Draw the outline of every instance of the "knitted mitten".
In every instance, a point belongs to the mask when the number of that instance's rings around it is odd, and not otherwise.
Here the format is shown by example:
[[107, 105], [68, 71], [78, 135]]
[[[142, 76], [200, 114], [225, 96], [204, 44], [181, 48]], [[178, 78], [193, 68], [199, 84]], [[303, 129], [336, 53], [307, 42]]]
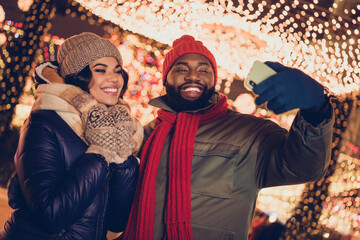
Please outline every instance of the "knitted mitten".
[[106, 106], [101, 104], [97, 104], [91, 108], [84, 119], [85, 127], [84, 135], [89, 144], [89, 149], [88, 147], [87, 153], [97, 153], [103, 155], [108, 162], [123, 163], [127, 158], [127, 156], [123, 158], [117, 154], [118, 147], [117, 134], [117, 130], [114, 119], [107, 110]]
[[113, 118], [115, 123], [116, 131], [115, 140], [117, 144], [116, 153], [121, 157], [126, 159], [130, 155], [132, 154], [135, 146], [135, 141], [134, 143], [133, 137], [135, 130], [134, 121], [130, 114], [130, 112], [126, 105], [120, 103], [113, 106], [109, 107], [109, 112]]
[[80, 112], [80, 117], [83, 124], [84, 132], [84, 137], [89, 146], [87, 153], [97, 153], [103, 155], [108, 162], [123, 163], [128, 158], [122, 158], [117, 154], [118, 144], [116, 140], [116, 130], [114, 118], [110, 114], [107, 108], [104, 104], [100, 104], [89, 94], [74, 86], [73, 86], [61, 96]]

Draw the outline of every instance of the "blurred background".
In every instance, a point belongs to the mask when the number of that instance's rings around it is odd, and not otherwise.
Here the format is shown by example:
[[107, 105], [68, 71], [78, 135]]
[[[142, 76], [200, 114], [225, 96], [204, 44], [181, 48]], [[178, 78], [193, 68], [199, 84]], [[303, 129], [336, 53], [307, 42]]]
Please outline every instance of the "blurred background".
[[[245, 90], [243, 81], [255, 60], [266, 61], [277, 61], [288, 66], [299, 68], [330, 89], [336, 96], [333, 103], [336, 115], [336, 121], [333, 131], [333, 147], [331, 164], [325, 177], [319, 181], [307, 184], [264, 189], [260, 193], [252, 230], [259, 231], [280, 224], [284, 228], [277, 228], [283, 239], [360, 239], [360, 177], [359, 170], [360, 160], [359, 144], [360, 128], [358, 98], [360, 83], [359, 71], [360, 67], [360, 0], [213, 0], [148, 0], [66, 0], [62, 1], [48, 0], [0, 0], [0, 190], [0, 226], [12, 210], [7, 206], [6, 189], [9, 180], [14, 171], [13, 157], [16, 150], [20, 127], [30, 112], [34, 99], [35, 90], [31, 78], [35, 64], [55, 60], [58, 46], [68, 37], [85, 31], [92, 32], [109, 39], [117, 45], [124, 59], [124, 65], [130, 74], [129, 87], [125, 97], [131, 104], [134, 115], [144, 124], [156, 117], [156, 110], [147, 104], [150, 99], [163, 94], [161, 75], [163, 57], [169, 49], [173, 40], [184, 34], [189, 34], [202, 41], [215, 55], [219, 68], [218, 72], [219, 78], [216, 89], [228, 96], [231, 108], [271, 120], [286, 128], [291, 126], [296, 110], [277, 116], [263, 106], [255, 106], [253, 93]], [[276, 239], [280, 237], [274, 235], [263, 239]]]

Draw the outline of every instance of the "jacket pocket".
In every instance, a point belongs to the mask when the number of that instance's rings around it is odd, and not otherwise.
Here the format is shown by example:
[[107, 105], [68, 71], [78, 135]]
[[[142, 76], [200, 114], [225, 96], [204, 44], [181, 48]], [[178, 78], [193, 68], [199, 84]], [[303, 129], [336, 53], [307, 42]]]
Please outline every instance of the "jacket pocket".
[[233, 190], [234, 172], [235, 166], [233, 157], [234, 158], [238, 151], [234, 145], [222, 143], [214, 143], [196, 142], [194, 152], [192, 167], [191, 192], [197, 194], [220, 198], [230, 198]]
[[222, 229], [204, 226], [199, 225], [195, 224], [192, 224], [193, 234], [193, 239], [196, 240], [233, 240], [234, 238], [234, 232]]

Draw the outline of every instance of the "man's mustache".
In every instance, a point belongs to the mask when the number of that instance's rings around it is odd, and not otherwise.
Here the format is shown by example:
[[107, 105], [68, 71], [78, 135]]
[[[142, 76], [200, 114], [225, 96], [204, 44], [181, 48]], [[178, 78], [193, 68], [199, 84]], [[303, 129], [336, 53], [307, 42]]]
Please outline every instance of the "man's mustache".
[[187, 81], [187, 82], [182, 84], [177, 87], [177, 91], [178, 90], [180, 91], [184, 86], [189, 85], [197, 85], [201, 86], [204, 90], [205, 92], [207, 89], [206, 85], [203, 84], [198, 82], [192, 81]]

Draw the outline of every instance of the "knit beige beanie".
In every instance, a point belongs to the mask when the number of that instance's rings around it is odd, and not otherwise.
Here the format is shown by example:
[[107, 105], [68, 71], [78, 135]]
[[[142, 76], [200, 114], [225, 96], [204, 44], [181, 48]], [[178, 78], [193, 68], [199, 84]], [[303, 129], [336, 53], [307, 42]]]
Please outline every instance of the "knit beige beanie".
[[60, 69], [60, 76], [64, 78], [68, 75], [77, 73], [82, 70], [92, 62], [98, 59], [105, 57], [114, 57], [122, 66], [122, 59], [119, 51], [115, 45], [111, 42], [93, 33], [85, 32], [66, 39], [60, 47], [57, 53], [57, 61], [59, 65]]

